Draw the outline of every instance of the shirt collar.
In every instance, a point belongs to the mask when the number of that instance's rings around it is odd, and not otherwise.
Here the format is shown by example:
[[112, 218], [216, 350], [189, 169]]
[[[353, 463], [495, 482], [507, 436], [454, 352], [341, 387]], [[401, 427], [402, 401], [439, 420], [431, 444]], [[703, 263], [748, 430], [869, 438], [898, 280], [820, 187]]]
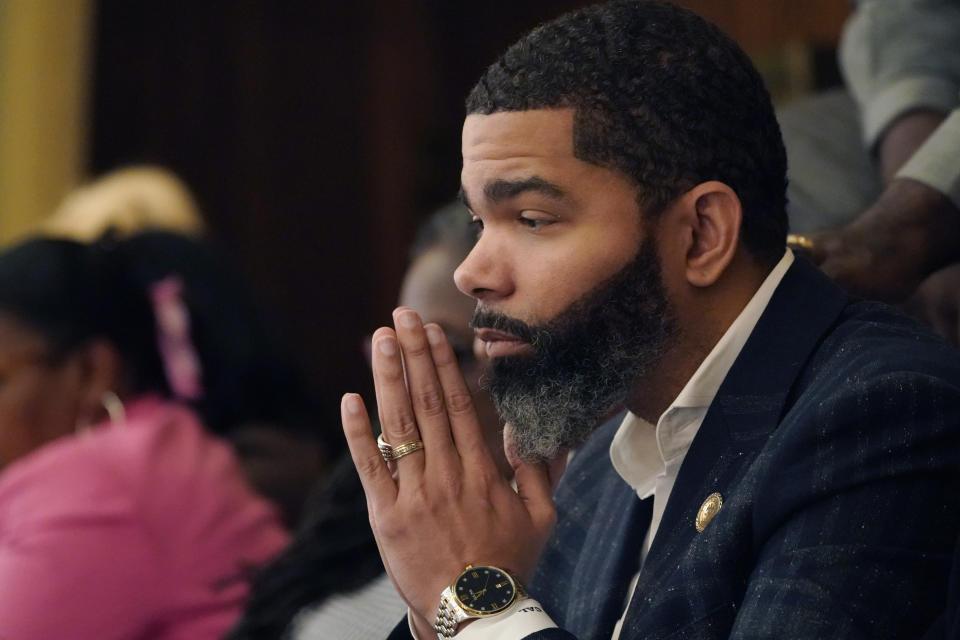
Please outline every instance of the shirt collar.
[[652, 493], [658, 475], [664, 472], [668, 464], [682, 460], [719, 388], [767, 306], [774, 292], [795, 258], [789, 248], [771, 271], [747, 304], [706, 357], [671, 404], [659, 418], [656, 426], [628, 411], [610, 446], [610, 457], [616, 472], [644, 498]]

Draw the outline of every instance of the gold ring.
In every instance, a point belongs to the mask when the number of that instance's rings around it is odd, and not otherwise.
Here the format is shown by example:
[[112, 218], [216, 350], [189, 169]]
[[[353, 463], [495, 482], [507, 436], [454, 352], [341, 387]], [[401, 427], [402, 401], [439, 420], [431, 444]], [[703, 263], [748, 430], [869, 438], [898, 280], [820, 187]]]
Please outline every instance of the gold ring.
[[395, 446], [391, 445], [385, 441], [381, 433], [377, 439], [379, 449], [383, 458], [387, 462], [397, 460], [416, 451], [423, 449], [424, 446], [422, 440], [409, 441]]
[[810, 237], [800, 234], [787, 234], [786, 243], [788, 247], [808, 252], [813, 251], [814, 247], [814, 242]]

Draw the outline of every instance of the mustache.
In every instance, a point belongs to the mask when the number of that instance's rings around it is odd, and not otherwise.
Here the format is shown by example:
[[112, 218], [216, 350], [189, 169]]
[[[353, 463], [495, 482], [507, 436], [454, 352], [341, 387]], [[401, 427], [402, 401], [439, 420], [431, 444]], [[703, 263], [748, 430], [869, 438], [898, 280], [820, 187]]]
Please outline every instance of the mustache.
[[483, 310], [479, 308], [475, 311], [470, 323], [470, 328], [479, 329], [485, 328], [500, 331], [511, 334], [524, 341], [535, 344], [540, 341], [543, 331], [515, 318], [496, 312]]

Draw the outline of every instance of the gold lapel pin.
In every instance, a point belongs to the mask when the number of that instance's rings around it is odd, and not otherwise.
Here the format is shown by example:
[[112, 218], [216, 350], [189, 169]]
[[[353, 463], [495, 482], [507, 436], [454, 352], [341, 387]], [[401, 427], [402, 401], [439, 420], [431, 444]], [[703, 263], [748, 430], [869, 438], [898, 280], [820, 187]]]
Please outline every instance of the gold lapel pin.
[[695, 525], [698, 532], [702, 532], [708, 524], [719, 511], [723, 503], [723, 499], [720, 493], [714, 492], [707, 497], [702, 504], [696, 516]]

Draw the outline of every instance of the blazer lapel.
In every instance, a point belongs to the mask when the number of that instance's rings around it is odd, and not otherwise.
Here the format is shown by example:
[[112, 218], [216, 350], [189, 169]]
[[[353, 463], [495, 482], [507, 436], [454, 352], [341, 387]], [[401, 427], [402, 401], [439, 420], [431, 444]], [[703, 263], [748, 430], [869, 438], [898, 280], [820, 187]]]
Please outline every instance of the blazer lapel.
[[[684, 460], [637, 585], [638, 593], [653, 593], [662, 579], [676, 568], [678, 560], [697, 534], [696, 516], [705, 498], [716, 491], [723, 496], [764, 444], [783, 414], [791, 386], [816, 346], [848, 302], [848, 296], [805, 260], [799, 257], [785, 275], [758, 323], [720, 388]], [[652, 613], [643, 610], [648, 599], [634, 596], [621, 640], [643, 637], [644, 623]]]
[[629, 583], [638, 568], [641, 545], [649, 525], [652, 511], [652, 500], [641, 501], [634, 492], [615, 472], [609, 458], [610, 443], [623, 418], [622, 414], [609, 420], [594, 433], [575, 455], [555, 494], [558, 513], [558, 523], [531, 581], [530, 590], [561, 627], [575, 633], [580, 640], [598, 639], [609, 640], [611, 630], [622, 613]]
[[572, 578], [577, 596], [569, 601], [565, 623], [561, 625], [583, 640], [588, 638], [609, 639], [616, 622], [624, 612], [629, 584], [638, 570], [642, 543], [650, 524], [652, 512], [652, 498], [641, 501], [632, 489], [617, 476], [616, 485], [612, 483], [600, 503], [586, 542], [595, 551], [583, 553]]

